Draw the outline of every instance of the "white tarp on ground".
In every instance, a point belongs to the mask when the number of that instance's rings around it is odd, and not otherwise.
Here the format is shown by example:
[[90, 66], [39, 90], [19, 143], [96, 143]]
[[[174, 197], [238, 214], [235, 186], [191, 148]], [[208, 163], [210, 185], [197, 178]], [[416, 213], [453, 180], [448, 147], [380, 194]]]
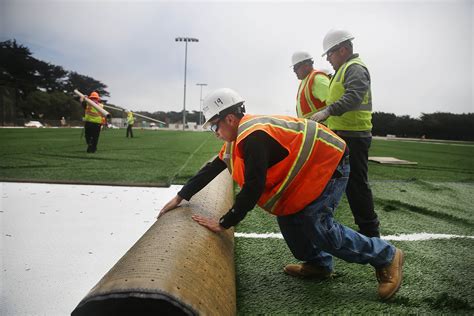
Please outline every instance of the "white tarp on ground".
[[149, 188], [18, 183], [0, 183], [0, 315], [69, 315], [79, 302], [100, 279], [144, 233], [153, 223], [159, 209], [180, 190], [180, 186], [173, 186], [169, 188]]

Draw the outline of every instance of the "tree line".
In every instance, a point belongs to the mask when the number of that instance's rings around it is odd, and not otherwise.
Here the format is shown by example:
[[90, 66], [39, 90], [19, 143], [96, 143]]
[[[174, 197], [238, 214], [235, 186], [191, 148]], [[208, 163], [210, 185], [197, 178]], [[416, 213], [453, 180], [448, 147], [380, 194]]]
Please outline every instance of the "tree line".
[[[96, 90], [103, 98], [111, 97], [105, 84], [93, 78], [35, 58], [29, 48], [16, 42], [16, 40], [8, 40], [0, 43], [0, 125], [21, 125], [27, 120], [59, 120], [63, 116], [69, 121], [81, 121], [84, 111], [73, 92], [76, 88], [86, 94]], [[422, 114], [420, 118], [412, 118], [408, 116], [397, 116], [391, 113], [375, 112], [373, 116], [373, 134], [378, 136], [395, 135], [401, 137], [422, 137], [436, 139], [465, 140], [474, 140], [473, 124], [474, 120], [474, 113], [461, 114], [441, 113]], [[154, 112], [138, 111], [137, 113], [171, 124], [182, 122], [182, 112], [172, 111], [168, 112], [160, 111]], [[199, 122], [200, 112], [196, 111], [186, 112], [188, 122]], [[112, 116], [123, 117], [123, 112], [111, 110]], [[119, 108], [125, 108], [118, 105], [112, 105]]]
[[82, 120], [83, 110], [77, 99], [74, 97], [73, 90], [78, 89], [82, 91], [96, 91], [105, 97], [109, 96], [106, 85], [99, 81], [73, 71], [67, 71], [62, 67], [34, 58], [29, 48], [18, 43], [14, 40], [8, 40], [0, 43], [0, 104], [2, 108], [0, 113], [2, 117], [1, 121], [4, 125], [18, 120], [39, 119], [59, 120], [63, 116], [71, 120]]
[[[104, 98], [110, 97], [106, 84], [91, 77], [72, 71], [65, 70], [63, 67], [42, 61], [34, 57], [30, 49], [14, 40], [0, 41], [0, 125], [21, 125], [28, 120], [59, 121], [63, 116], [69, 121], [81, 121], [84, 111], [73, 91], [77, 89], [85, 94], [96, 90]], [[166, 112], [160, 111], [153, 113], [139, 111], [138, 113], [169, 123], [180, 123], [182, 119], [182, 112]], [[192, 122], [199, 122], [199, 112], [193, 111], [186, 111], [187, 121]], [[124, 111], [109, 110], [113, 117], [124, 117]], [[122, 108], [128, 108], [120, 105], [109, 104], [115, 107]]]
[[402, 116], [396, 116], [395, 114], [380, 112], [374, 112], [372, 118], [373, 128], [372, 133], [379, 136], [394, 135], [401, 137], [409, 137], [433, 139], [456, 140], [474, 141], [474, 113], [458, 114], [437, 112], [429, 114], [424, 113], [418, 118], [412, 118], [406, 115]]

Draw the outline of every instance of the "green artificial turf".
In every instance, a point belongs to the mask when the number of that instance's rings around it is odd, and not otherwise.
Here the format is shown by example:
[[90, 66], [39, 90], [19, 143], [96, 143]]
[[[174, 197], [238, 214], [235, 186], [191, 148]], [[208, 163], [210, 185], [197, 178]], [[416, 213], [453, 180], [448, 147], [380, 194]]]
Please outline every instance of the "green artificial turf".
[[239, 315], [287, 315], [302, 314], [363, 315], [386, 314], [397, 315], [402, 314], [443, 315], [463, 314], [471, 316], [474, 312], [474, 296], [472, 292], [473, 276], [471, 271], [474, 258], [472, 251], [473, 241], [464, 239], [399, 242], [393, 243], [405, 251], [404, 280], [401, 289], [393, 299], [387, 302], [381, 302], [377, 295], [377, 283], [373, 268], [367, 265], [352, 264], [336, 259], [335, 264], [336, 275], [333, 280], [318, 281], [295, 278], [283, 273], [283, 268], [286, 264], [295, 262], [284, 241], [279, 239], [254, 239], [236, 238], [237, 307]]
[[[394, 241], [394, 245], [404, 250], [406, 257], [403, 285], [395, 297], [387, 303], [378, 301], [377, 284], [372, 267], [349, 263], [336, 259], [336, 275], [334, 279], [320, 282], [295, 278], [282, 273], [285, 264], [297, 262], [282, 239], [258, 239], [236, 238], [236, 254], [238, 309], [238, 315], [261, 314], [277, 315], [310, 314], [364, 315], [385, 314], [474, 315], [474, 253], [474, 239], [429, 240], [425, 241]], [[426, 232], [431, 233], [474, 236], [474, 218], [473, 147], [377, 140], [373, 144], [370, 156], [390, 156], [418, 162], [418, 166], [398, 166], [369, 163], [369, 174], [374, 197], [375, 208], [380, 218], [382, 235], [394, 235]], [[258, 208], [249, 213], [245, 219], [236, 227], [236, 232], [255, 233], [280, 232], [274, 217]], [[336, 220], [352, 228], [357, 229], [345, 196], [336, 211]]]
[[0, 129], [0, 180], [24, 180], [54, 182], [66, 181], [80, 183], [95, 183], [110, 184], [167, 186], [173, 183], [183, 183], [188, 178], [218, 151], [220, 147], [219, 141], [209, 133], [173, 131], [155, 131], [134, 129], [134, 139], [125, 137], [125, 130], [111, 129], [101, 132], [97, 152], [93, 154], [86, 153], [85, 139], [81, 137], [82, 129]]
[[[468, 235], [474, 235], [474, 183], [439, 182], [435, 183], [422, 181], [403, 182], [397, 181], [380, 181], [374, 180], [372, 184], [374, 199], [375, 209], [379, 216], [382, 224], [382, 234], [387, 235], [416, 233], [423, 232]], [[247, 216], [237, 227], [237, 231], [244, 232], [264, 233], [269, 232], [280, 232], [275, 218], [258, 207], [250, 212]], [[343, 197], [339, 206], [336, 211], [336, 218], [342, 223], [352, 228], [356, 228], [347, 200]]]
[[[282, 239], [260, 239], [236, 238], [236, 267], [238, 315], [259, 314], [277, 315], [310, 314], [362, 315], [385, 314], [473, 315], [474, 311], [474, 295], [472, 290], [474, 283], [474, 239], [462, 239], [415, 241], [397, 241], [391, 242], [405, 252], [404, 278], [402, 287], [395, 297], [387, 303], [379, 301], [377, 294], [377, 284], [373, 268], [368, 265], [352, 264], [336, 259], [336, 278], [320, 282], [295, 278], [287, 275], [282, 271], [285, 264], [297, 262]], [[376, 207], [382, 226], [382, 235], [393, 235], [425, 232], [466, 236], [474, 236], [473, 196], [474, 184], [461, 183], [375, 182], [373, 186]], [[259, 209], [250, 212], [244, 220], [237, 226], [236, 231], [250, 233], [279, 232], [275, 218]], [[347, 202], [344, 197], [336, 214], [337, 221], [356, 229]], [[427, 187], [440, 189], [432, 196], [423, 189]]]
[[418, 163], [418, 165], [385, 165], [369, 162], [369, 176], [371, 180], [378, 180], [382, 179], [393, 180], [414, 180], [453, 181], [465, 181], [470, 182], [474, 181], [474, 143], [468, 143], [464, 144], [450, 143], [411, 142], [396, 140], [388, 140], [374, 139], [371, 148], [369, 155], [372, 156], [393, 157]]
[[[286, 315], [291, 314], [434, 314], [474, 314], [474, 273], [473, 269], [474, 257], [474, 239], [462, 239], [392, 242], [405, 251], [406, 259], [403, 286], [394, 298], [387, 303], [380, 302], [377, 297], [377, 284], [372, 267], [349, 263], [336, 259], [336, 279], [319, 282], [295, 278], [285, 275], [282, 269], [286, 264], [299, 262], [292, 256], [283, 239], [258, 239], [236, 238], [236, 253], [238, 309], [239, 315], [256, 314]], [[408, 234], [421, 232], [467, 236], [474, 236], [474, 183], [412, 181], [396, 181], [374, 180], [372, 184], [376, 210], [380, 218], [382, 235]], [[237, 232], [254, 233], [279, 232], [275, 218], [260, 209], [254, 209], [236, 228]], [[356, 230], [347, 201], [344, 196], [336, 212], [336, 220]]]
[[[81, 137], [82, 129], [13, 129], [5, 128], [0, 130], [0, 180], [64, 181], [130, 185], [157, 185], [182, 184], [198, 170], [201, 166], [218, 152], [223, 143], [210, 133], [173, 131], [134, 130], [135, 138], [131, 139], [125, 138], [125, 130], [110, 129], [102, 132], [99, 140], [98, 151], [94, 154], [86, 154], [85, 139]], [[449, 143], [437, 144], [422, 142], [387, 141], [374, 139], [370, 153], [371, 156], [389, 156], [419, 162], [416, 166], [398, 166], [369, 163], [370, 180], [417, 180], [468, 182], [474, 181], [474, 144], [457, 144]]]

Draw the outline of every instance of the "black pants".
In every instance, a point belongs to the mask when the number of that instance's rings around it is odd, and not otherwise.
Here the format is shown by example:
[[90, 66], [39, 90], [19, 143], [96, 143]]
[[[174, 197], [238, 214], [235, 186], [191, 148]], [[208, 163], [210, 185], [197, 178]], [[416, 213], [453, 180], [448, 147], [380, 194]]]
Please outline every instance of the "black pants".
[[374, 206], [372, 192], [368, 180], [368, 154], [371, 143], [372, 137], [364, 137], [362, 138], [341, 136], [345, 141], [349, 148], [350, 160], [350, 174], [346, 190], [346, 195], [356, 223], [359, 227], [359, 232], [369, 237], [379, 236], [379, 222], [378, 217], [374, 210]]
[[133, 139], [133, 134], [132, 127], [134, 126], [129, 124], [127, 127], [126, 136], [128, 138], [130, 134], [131, 139], [132, 137]]
[[87, 151], [88, 153], [92, 153], [96, 152], [100, 133], [101, 129], [101, 125], [100, 123], [96, 123], [88, 122], [86, 121], [84, 126], [86, 143], [88, 144]]

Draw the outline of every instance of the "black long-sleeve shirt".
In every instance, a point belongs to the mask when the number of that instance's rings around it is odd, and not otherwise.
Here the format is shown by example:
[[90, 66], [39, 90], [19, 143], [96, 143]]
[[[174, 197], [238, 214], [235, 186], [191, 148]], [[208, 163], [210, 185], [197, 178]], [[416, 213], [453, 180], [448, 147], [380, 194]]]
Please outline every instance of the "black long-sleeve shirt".
[[[263, 192], [266, 180], [267, 169], [284, 159], [288, 155], [288, 151], [273, 138], [263, 131], [255, 131], [246, 137], [242, 142], [243, 149], [245, 170], [244, 177], [245, 181], [241, 191], [237, 194], [235, 202], [232, 208], [221, 218], [219, 222], [222, 227], [227, 228], [234, 226], [242, 220], [249, 211], [253, 209]], [[191, 197], [202, 189], [227, 167], [224, 161], [217, 157], [211, 162], [205, 165], [195, 176], [190, 179], [178, 193], [179, 196], [186, 200], [190, 200]]]

